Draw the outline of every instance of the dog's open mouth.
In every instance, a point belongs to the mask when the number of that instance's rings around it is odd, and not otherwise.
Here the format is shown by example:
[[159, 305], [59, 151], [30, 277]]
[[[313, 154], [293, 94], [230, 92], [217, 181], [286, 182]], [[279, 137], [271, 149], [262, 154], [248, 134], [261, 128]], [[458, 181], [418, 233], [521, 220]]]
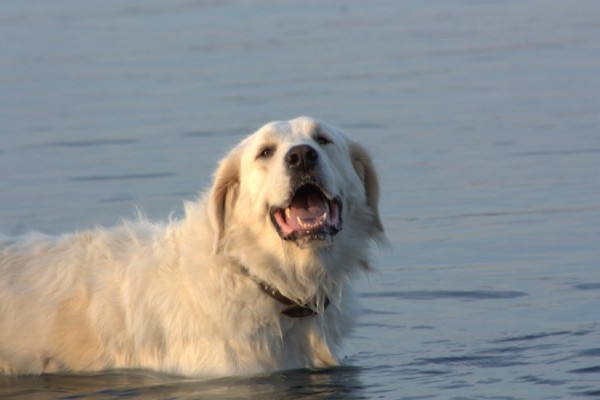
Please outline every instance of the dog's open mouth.
[[330, 242], [332, 237], [342, 229], [342, 220], [341, 216], [342, 204], [338, 198], [329, 198], [319, 186], [311, 183], [303, 185], [296, 189], [292, 196], [289, 204], [284, 208], [272, 208], [271, 213], [271, 219], [280, 236], [285, 240], [295, 241], [301, 245], [316, 241], [323, 242]]

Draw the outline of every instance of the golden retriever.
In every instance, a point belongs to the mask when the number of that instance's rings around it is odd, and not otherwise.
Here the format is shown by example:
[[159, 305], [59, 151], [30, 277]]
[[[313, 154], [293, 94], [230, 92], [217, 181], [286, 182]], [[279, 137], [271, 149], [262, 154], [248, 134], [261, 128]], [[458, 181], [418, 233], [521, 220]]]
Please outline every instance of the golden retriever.
[[213, 187], [197, 202], [185, 204], [185, 217], [162, 225], [142, 220], [107, 229], [95, 229], [54, 237], [35, 233], [14, 239], [0, 238], [0, 373], [11, 374], [92, 371], [122, 368], [148, 369], [189, 376], [217, 376], [251, 374], [287, 369], [334, 366], [340, 363], [340, 342], [349, 333], [358, 310], [350, 281], [361, 271], [369, 270], [370, 244], [386, 240], [378, 212], [378, 178], [366, 150], [349, 139], [337, 128], [304, 116], [293, 120], [269, 123], [245, 139], [224, 158], [215, 173]]

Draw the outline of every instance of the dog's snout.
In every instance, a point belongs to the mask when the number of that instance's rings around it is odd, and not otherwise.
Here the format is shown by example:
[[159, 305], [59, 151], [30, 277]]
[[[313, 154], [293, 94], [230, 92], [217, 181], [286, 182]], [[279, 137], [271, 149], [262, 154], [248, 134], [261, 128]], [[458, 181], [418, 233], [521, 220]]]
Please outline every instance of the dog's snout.
[[312, 169], [316, 166], [318, 162], [319, 156], [316, 150], [312, 147], [308, 145], [299, 145], [291, 148], [287, 153], [285, 157], [285, 161], [287, 165], [290, 169], [299, 170], [306, 172]]

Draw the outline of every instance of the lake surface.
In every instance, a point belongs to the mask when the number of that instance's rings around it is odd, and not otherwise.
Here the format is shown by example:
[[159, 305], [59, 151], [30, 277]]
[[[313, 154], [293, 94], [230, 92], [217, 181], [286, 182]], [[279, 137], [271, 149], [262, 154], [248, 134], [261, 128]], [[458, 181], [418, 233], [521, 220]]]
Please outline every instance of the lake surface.
[[0, 377], [0, 397], [15, 399], [194, 399], [287, 399], [541, 399], [600, 398], [600, 2], [595, 0], [317, 1], [131, 1], [69, 0], [41, 1], [3, 0], [0, 9], [0, 231], [11, 236], [34, 230], [55, 233], [117, 223], [123, 218], [134, 218], [138, 208], [155, 220], [181, 214], [181, 204], [208, 186], [216, 162], [240, 139], [267, 121], [309, 114], [343, 127], [374, 154], [382, 183], [382, 213], [393, 251], [381, 250], [377, 271], [359, 282], [363, 308], [359, 325], [347, 344], [345, 366], [325, 371], [294, 371], [262, 376], [201, 381], [141, 371], [118, 371], [80, 376]]

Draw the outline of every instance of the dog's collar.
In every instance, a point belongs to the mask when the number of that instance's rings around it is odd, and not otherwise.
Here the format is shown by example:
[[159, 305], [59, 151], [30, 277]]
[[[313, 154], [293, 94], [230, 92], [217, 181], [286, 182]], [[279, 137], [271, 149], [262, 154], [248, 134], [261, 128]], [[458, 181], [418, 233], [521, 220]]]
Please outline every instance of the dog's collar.
[[[273, 299], [286, 306], [290, 306], [282, 311], [281, 314], [294, 318], [299, 318], [317, 315], [318, 313], [308, 306], [299, 304], [295, 302], [291, 299], [285, 296], [279, 291], [267, 283], [253, 279], [259, 286], [262, 291]], [[329, 298], [326, 296], [325, 303], [325, 309], [330, 303]]]
[[[269, 284], [252, 276], [246, 267], [241, 267], [242, 271], [259, 286], [262, 291], [270, 297], [280, 303], [288, 307], [281, 311], [281, 314], [293, 318], [299, 318], [317, 315], [318, 313], [306, 305], [299, 304], [284, 295], [278, 290]], [[331, 303], [327, 296], [325, 299], [325, 309]]]

